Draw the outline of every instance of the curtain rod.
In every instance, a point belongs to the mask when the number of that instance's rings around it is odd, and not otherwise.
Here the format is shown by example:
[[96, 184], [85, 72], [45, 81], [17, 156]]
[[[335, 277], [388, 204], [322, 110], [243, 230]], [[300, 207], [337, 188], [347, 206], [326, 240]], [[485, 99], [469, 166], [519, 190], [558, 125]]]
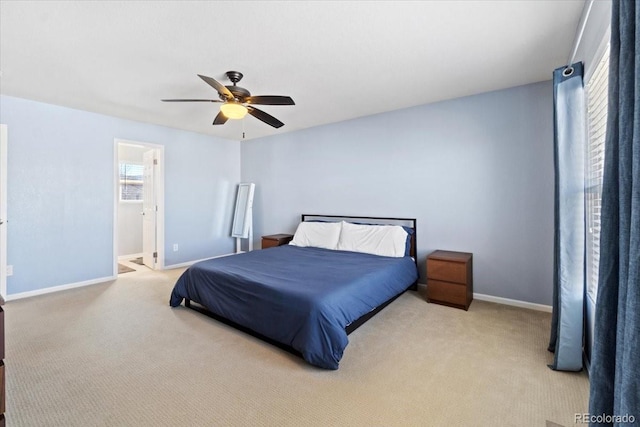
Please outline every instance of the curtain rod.
[[569, 76], [573, 73], [573, 69], [571, 66], [575, 58], [578, 48], [580, 45], [584, 32], [592, 7], [594, 0], [589, 0], [589, 2], [578, 32], [576, 34], [573, 47], [572, 52], [566, 67], [562, 75]]

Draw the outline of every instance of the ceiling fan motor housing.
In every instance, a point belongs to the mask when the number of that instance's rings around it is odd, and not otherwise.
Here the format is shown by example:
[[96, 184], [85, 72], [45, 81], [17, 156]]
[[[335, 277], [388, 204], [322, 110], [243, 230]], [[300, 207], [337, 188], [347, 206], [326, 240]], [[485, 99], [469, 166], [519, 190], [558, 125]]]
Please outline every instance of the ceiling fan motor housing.
[[[234, 86], [226, 86], [226, 87], [233, 95], [236, 100], [240, 102], [244, 102], [244, 98], [251, 96], [250, 92], [246, 89], [238, 86], [232, 85]], [[225, 100], [225, 98], [221, 96], [221, 99]]]
[[[235, 99], [239, 102], [244, 102], [244, 98], [251, 96], [250, 92], [246, 89], [235, 85], [243, 78], [243, 73], [236, 71], [228, 71], [225, 73], [227, 77], [233, 84], [229, 86], [225, 86], [234, 96]], [[222, 101], [226, 99], [221, 96]]]

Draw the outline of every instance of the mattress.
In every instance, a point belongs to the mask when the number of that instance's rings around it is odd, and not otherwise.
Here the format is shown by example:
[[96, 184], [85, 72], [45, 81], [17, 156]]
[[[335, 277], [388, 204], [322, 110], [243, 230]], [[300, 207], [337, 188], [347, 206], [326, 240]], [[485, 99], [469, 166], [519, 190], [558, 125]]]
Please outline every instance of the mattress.
[[393, 258], [354, 252], [285, 245], [272, 248], [203, 261], [188, 268], [178, 280], [171, 294], [170, 305], [176, 307], [186, 298], [201, 304], [212, 312], [298, 351], [307, 362], [326, 369], [337, 369], [348, 342], [345, 327], [352, 322], [405, 290], [418, 279], [416, 263], [409, 257]]

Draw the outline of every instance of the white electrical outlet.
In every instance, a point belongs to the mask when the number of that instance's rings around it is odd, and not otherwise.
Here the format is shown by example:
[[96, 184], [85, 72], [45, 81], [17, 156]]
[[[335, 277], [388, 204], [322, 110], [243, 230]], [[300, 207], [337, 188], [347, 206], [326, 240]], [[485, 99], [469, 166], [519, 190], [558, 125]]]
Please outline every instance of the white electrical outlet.
[[173, 250], [174, 252], [179, 250], [179, 247], [177, 243], [175, 244], [173, 244]]
[[8, 276], [12, 276], [13, 274], [13, 266], [11, 265], [7, 265], [7, 269], [6, 274]]

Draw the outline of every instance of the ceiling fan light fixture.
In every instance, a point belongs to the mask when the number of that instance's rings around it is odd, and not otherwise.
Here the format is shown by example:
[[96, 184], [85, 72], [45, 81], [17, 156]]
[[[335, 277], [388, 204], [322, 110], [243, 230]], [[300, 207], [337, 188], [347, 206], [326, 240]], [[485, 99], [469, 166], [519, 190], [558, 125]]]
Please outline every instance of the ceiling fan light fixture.
[[[219, 99], [163, 99], [162, 102], [209, 102], [222, 103], [220, 110], [213, 120], [212, 125], [223, 125], [230, 119], [242, 119], [248, 114], [268, 125], [276, 129], [281, 127], [285, 124], [271, 115], [259, 109], [254, 107], [254, 105], [296, 105], [291, 97], [274, 95], [251, 96], [249, 91], [236, 85], [242, 77], [242, 73], [235, 71], [230, 71], [226, 73], [228, 78], [232, 81], [233, 86], [225, 86], [212, 78], [198, 74], [202, 80], [217, 91]], [[244, 104], [252, 104], [249, 106]]]
[[247, 108], [241, 104], [236, 102], [227, 102], [222, 105], [220, 109], [223, 114], [229, 119], [241, 119], [245, 117], [248, 112]]

